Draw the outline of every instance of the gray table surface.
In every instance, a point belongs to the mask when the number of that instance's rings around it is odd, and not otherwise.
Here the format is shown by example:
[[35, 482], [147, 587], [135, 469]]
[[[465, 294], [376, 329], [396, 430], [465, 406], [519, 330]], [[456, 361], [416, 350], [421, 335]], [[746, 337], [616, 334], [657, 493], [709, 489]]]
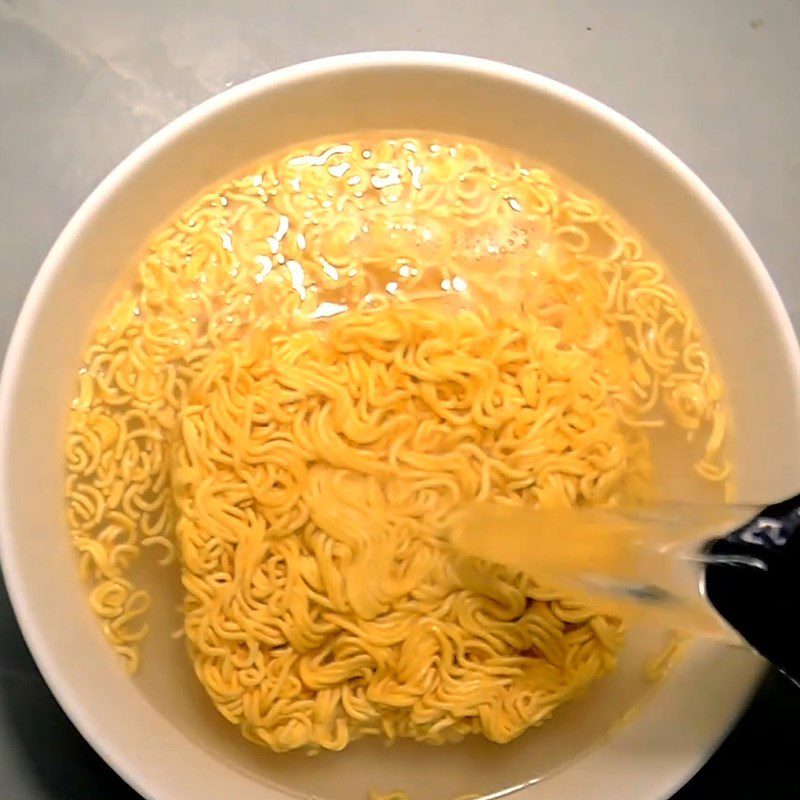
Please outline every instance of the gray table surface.
[[[731, 210], [759, 250], [800, 330], [800, 102], [800, 3], [795, 0], [521, 0], [221, 0], [0, 0], [0, 353], [4, 350], [26, 290], [52, 241], [91, 188], [136, 145], [177, 114], [229, 85], [286, 64], [335, 53], [381, 49], [445, 50], [493, 58], [539, 71], [596, 96], [644, 126], [693, 167]], [[4, 593], [0, 587], [0, 796], [14, 800], [136, 798], [79, 737], [49, 694], [25, 648]], [[732, 798], [783, 800], [800, 795], [800, 778], [791, 759], [800, 713], [800, 694], [775, 674], [768, 679], [746, 717], [716, 756], [677, 797], [696, 800], [715, 789]]]

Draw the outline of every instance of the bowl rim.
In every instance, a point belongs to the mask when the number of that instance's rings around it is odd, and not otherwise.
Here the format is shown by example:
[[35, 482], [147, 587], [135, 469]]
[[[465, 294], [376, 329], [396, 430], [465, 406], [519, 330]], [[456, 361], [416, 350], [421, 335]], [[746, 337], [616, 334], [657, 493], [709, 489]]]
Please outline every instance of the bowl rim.
[[[85, 709], [79, 695], [63, 676], [55, 655], [26, 600], [26, 589], [20, 580], [14, 533], [8, 511], [9, 472], [13, 469], [8, 448], [16, 378], [23, 365], [24, 350], [64, 257], [97, 210], [150, 158], [171, 146], [195, 125], [253, 97], [298, 82], [335, 73], [356, 70], [410, 68], [460, 72], [520, 85], [528, 91], [542, 93], [569, 105], [611, 127], [665, 166], [714, 216], [718, 224], [726, 230], [754, 277], [779, 335], [776, 346], [781, 346], [786, 363], [791, 366], [793, 383], [800, 398], [800, 350], [788, 313], [759, 255], [725, 206], [691, 169], [657, 139], [623, 115], [590, 96], [546, 76], [522, 68], [478, 57], [429, 51], [389, 50], [342, 54], [311, 60], [265, 73], [223, 91], [193, 107], [159, 129], [122, 160], [88, 195], [58, 236], [41, 265], [24, 300], [6, 350], [0, 382], [0, 565], [11, 603], [25, 641], [46, 684], [68, 717], [91, 746], [128, 784], [145, 797], [157, 800], [166, 798], [157, 785], [139, 779], [127, 753], [112, 745], [107, 747], [105, 732]], [[749, 700], [753, 686], [753, 681], [727, 716], [726, 730], [733, 724]], [[710, 753], [709, 749], [694, 763], [684, 766], [678, 782], [670, 784], [673, 792], [695, 772]]]

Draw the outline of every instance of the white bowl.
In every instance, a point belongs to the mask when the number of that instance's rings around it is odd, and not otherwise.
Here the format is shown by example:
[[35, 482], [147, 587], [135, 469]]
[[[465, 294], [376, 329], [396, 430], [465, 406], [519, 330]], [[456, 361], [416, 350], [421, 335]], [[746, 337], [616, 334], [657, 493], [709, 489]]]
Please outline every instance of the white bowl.
[[[766, 502], [794, 491], [800, 460], [800, 355], [786, 312], [760, 260], [737, 225], [711, 192], [672, 154], [638, 127], [594, 100], [543, 77], [503, 65], [465, 57], [422, 53], [377, 53], [330, 58], [271, 73], [222, 93], [171, 123], [128, 157], [88, 198], [53, 246], [25, 302], [6, 358], [0, 390], [0, 540], [5, 580], [26, 639], [51, 689], [75, 724], [105, 759], [142, 794], [154, 800], [279, 798], [294, 793], [311, 793], [341, 800], [362, 797], [367, 786], [411, 788], [414, 800], [444, 800], [465, 791], [493, 789], [543, 775], [581, 753], [644, 694], [628, 660], [621, 671], [531, 737], [506, 748], [472, 743], [452, 748], [398, 747], [377, 758], [374, 743], [315, 759], [275, 755], [239, 744], [238, 733], [221, 722], [202, 696], [177, 645], [150, 644], [141, 678], [129, 679], [102, 638], [78, 576], [64, 519], [62, 445], [68, 400], [73, 391], [78, 356], [93, 319], [154, 228], [204, 188], [255, 159], [292, 142], [368, 128], [432, 129], [482, 139], [523, 152], [534, 162], [552, 166], [615, 207], [667, 263], [702, 319], [726, 383], [734, 422], [733, 449], [741, 498]], [[658, 690], [652, 706], [672, 700], [659, 721], [645, 710], [638, 722], [638, 742], [665, 742], [678, 753], [638, 753], [636, 764], [613, 744], [588, 759], [595, 767], [581, 778], [581, 766], [525, 791], [538, 799], [595, 796], [604, 776], [621, 775], [616, 797], [658, 797], [695, 767], [743, 707], [759, 671], [753, 659], [703, 644], [690, 655], [677, 675]]]

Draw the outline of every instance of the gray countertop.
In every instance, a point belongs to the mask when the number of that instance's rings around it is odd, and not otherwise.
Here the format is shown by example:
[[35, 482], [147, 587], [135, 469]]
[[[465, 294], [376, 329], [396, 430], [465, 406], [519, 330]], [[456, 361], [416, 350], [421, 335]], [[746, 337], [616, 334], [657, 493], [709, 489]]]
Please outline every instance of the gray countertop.
[[[800, 3], [796, 0], [377, 0], [137, 0], [0, 0], [0, 352], [4, 350], [25, 292], [52, 241], [91, 188], [136, 145], [177, 114], [229, 85], [287, 64], [335, 53], [381, 49], [423, 49], [459, 52], [506, 61], [557, 78], [604, 101], [655, 134], [694, 169], [732, 211], [761, 254], [781, 292], [796, 327], [800, 330], [800, 94]], [[4, 594], [0, 594], [0, 795], [11, 800], [59, 800], [90, 797], [136, 798], [83, 742], [51, 698], [25, 649]], [[678, 798], [696, 800], [717, 789], [733, 798], [797, 798], [800, 784], [790, 750], [800, 712], [800, 693], [773, 675], [732, 737]]]

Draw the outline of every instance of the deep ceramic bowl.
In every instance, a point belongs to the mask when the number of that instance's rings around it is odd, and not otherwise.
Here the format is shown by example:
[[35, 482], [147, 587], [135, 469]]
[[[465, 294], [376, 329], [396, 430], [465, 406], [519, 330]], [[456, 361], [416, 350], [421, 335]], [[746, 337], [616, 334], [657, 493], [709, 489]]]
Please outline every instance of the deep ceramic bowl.
[[[277, 756], [244, 743], [203, 698], [181, 649], [156, 628], [145, 649], [142, 675], [129, 679], [103, 639], [78, 576], [64, 517], [62, 443], [79, 354], [93, 319], [152, 231], [203, 189], [259, 157], [294, 142], [365, 129], [427, 129], [469, 136], [512, 148], [574, 180], [613, 206], [664, 260], [699, 312], [726, 383], [734, 424], [732, 441], [740, 498], [766, 502], [793, 491], [800, 458], [800, 357], [788, 317], [762, 263], [733, 219], [701, 181], [668, 150], [634, 124], [589, 97], [543, 77], [508, 66], [459, 56], [422, 53], [377, 53], [334, 57], [271, 73], [224, 92], [175, 120], [130, 155], [86, 200], [53, 246], [25, 302], [6, 358], [0, 390], [0, 547], [7, 586], [26, 640], [53, 693], [84, 736], [127, 781], [151, 800], [250, 800], [307, 794], [338, 800], [365, 798], [367, 788], [410, 790], [413, 800], [444, 800], [469, 791], [487, 792], [533, 780], [522, 792], [538, 800], [609, 796], [632, 800], [664, 796], [696, 768], [743, 708], [761, 669], [755, 657], [707, 644], [695, 645], [674, 675], [650, 693], [640, 667], [655, 631], [635, 632], [618, 671], [545, 725], [504, 748], [478, 740], [440, 749], [406, 742], [386, 750], [376, 742], [361, 742], [338, 754]], [[645, 706], [627, 729], [580, 762], [575, 761], [608, 735], [633, 708]], [[571, 763], [560, 775], [538, 782]]]

